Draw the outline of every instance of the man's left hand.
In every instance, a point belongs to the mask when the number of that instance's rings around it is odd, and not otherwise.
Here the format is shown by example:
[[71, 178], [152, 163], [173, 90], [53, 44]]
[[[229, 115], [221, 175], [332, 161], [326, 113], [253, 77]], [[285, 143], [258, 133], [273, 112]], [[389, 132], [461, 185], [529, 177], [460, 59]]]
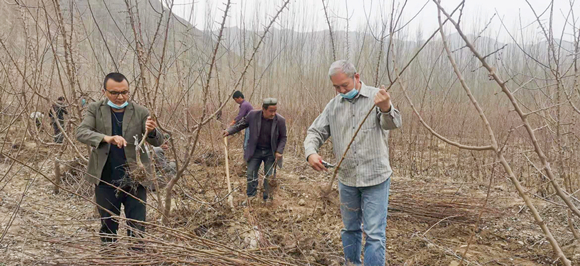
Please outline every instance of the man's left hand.
[[156, 129], [157, 125], [157, 124], [149, 115], [147, 118], [146, 125], [146, 129], [148, 132], [152, 132]]
[[278, 160], [282, 159], [283, 155], [283, 154], [276, 152], [275, 154], [276, 160]]
[[390, 94], [385, 90], [385, 86], [381, 85], [379, 92], [376, 94], [375, 99], [375, 105], [379, 107], [382, 112], [387, 112], [390, 110], [391, 106]]

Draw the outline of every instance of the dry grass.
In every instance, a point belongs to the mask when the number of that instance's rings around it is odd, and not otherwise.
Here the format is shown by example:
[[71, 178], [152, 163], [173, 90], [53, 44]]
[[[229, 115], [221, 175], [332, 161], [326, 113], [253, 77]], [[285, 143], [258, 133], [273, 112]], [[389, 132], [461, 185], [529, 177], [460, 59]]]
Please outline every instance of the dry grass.
[[[27, 198], [19, 207], [18, 216], [5, 239], [9, 240], [2, 256], [7, 265], [41, 263], [73, 265], [79, 264], [92, 265], [158, 265], [163, 264], [188, 265], [261, 265], [338, 265], [342, 257], [339, 231], [341, 227], [338, 205], [323, 205], [313, 187], [327, 181], [330, 176], [306, 170], [301, 158], [287, 158], [286, 169], [278, 171], [278, 188], [272, 203], [257, 202], [249, 208], [240, 205], [244, 198], [245, 178], [233, 175], [233, 183], [236, 208], [232, 213], [224, 197], [227, 193], [223, 164], [213, 167], [195, 164], [190, 169], [195, 175], [186, 175], [176, 191], [175, 211], [168, 226], [160, 225], [160, 214], [149, 207], [146, 235], [140, 242], [122, 236], [126, 228], [123, 224], [119, 230], [119, 243], [112, 247], [100, 247], [97, 232], [99, 225], [93, 206], [67, 193], [54, 194], [46, 181], [38, 178], [30, 188]], [[390, 265], [411, 264], [445, 265], [461, 256], [461, 247], [468, 238], [485, 194], [481, 186], [472, 182], [457, 182], [450, 178], [435, 179], [422, 176], [412, 178], [395, 176], [392, 184], [387, 235], [388, 261]], [[522, 202], [514, 201], [516, 196], [507, 183], [499, 181], [492, 189], [492, 200], [485, 211], [476, 242], [466, 259], [476, 264], [493, 261], [510, 265], [536, 265], [550, 263], [551, 255], [546, 249], [548, 245], [537, 228], [530, 222]], [[1, 192], [3, 213], [10, 213], [16, 206], [19, 192], [32, 180], [25, 180], [26, 173], [22, 173]], [[563, 222], [565, 215], [562, 211], [538, 200], [543, 212], [559, 220], [550, 221], [554, 225]], [[71, 174], [66, 184], [88, 187], [83, 179], [75, 180]], [[144, 252], [132, 252], [129, 247], [144, 247]], [[155, 204], [155, 194], [150, 194], [150, 203]], [[232, 156], [239, 156], [241, 150], [235, 149]], [[563, 237], [566, 232], [557, 230], [558, 237]], [[201, 188], [194, 179], [207, 186]], [[50, 171], [49, 163], [43, 169]]]

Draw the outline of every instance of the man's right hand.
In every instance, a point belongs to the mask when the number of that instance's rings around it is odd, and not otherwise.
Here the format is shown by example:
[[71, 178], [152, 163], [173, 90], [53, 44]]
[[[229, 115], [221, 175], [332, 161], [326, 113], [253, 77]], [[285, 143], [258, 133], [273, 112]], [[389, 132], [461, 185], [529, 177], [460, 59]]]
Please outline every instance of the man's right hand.
[[327, 169], [322, 163], [322, 158], [320, 155], [316, 154], [313, 154], [308, 157], [308, 162], [313, 169], [317, 171], [327, 171]]
[[227, 137], [229, 135], [228, 131], [224, 130], [222, 133], [223, 138], [224, 137]]
[[121, 136], [116, 135], [114, 136], [105, 136], [104, 139], [105, 142], [110, 144], [115, 145], [119, 148], [122, 148], [127, 146], [127, 143], [125, 139]]

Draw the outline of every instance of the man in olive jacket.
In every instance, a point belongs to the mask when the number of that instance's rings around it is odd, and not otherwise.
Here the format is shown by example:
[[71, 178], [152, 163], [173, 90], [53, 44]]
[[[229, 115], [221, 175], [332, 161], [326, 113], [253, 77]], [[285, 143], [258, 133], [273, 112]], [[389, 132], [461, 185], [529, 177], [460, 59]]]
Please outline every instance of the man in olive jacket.
[[[110, 73], [104, 78], [103, 89], [106, 99], [92, 103], [88, 107], [83, 121], [76, 131], [77, 140], [92, 147], [86, 178], [95, 186], [95, 196], [101, 218], [101, 226], [100, 233], [102, 242], [115, 242], [119, 222], [111, 218], [111, 214], [120, 215], [121, 204], [125, 206], [125, 216], [129, 219], [140, 221], [145, 221], [146, 213], [146, 188], [150, 184], [139, 184], [135, 187], [129, 185], [131, 180], [129, 166], [136, 165], [135, 136], [139, 141], [145, 132], [149, 132], [145, 140], [154, 146], [160, 146], [163, 142], [163, 134], [157, 131], [155, 121], [149, 117], [149, 111], [144, 107], [128, 101], [129, 97], [129, 85], [125, 76], [119, 73]], [[134, 236], [139, 234], [131, 229], [144, 230], [144, 226], [138, 223], [128, 221], [128, 236]], [[147, 152], [141, 152], [139, 156], [146, 169], [150, 170], [150, 160]], [[122, 188], [125, 192], [117, 193], [115, 186]]]

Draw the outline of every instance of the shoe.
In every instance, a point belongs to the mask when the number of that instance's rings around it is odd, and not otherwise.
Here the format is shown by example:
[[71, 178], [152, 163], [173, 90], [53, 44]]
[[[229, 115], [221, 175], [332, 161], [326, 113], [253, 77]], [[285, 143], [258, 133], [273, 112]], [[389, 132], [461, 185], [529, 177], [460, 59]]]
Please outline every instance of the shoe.
[[242, 202], [242, 206], [250, 206], [254, 204], [254, 201], [256, 197], [254, 196], [249, 196], [246, 200]]

